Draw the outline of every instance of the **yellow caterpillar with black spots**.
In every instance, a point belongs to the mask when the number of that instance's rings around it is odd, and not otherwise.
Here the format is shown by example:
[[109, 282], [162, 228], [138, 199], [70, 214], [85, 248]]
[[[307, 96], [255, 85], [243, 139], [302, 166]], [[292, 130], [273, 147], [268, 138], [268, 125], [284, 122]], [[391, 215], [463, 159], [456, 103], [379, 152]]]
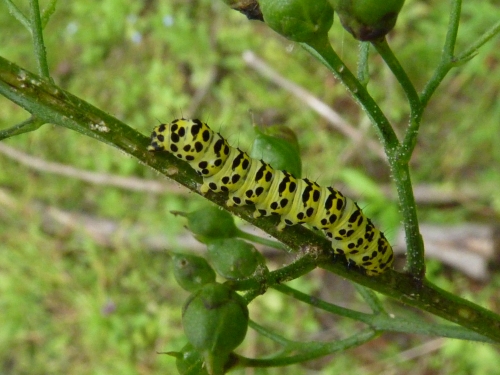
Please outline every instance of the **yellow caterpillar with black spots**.
[[277, 214], [282, 217], [277, 229], [281, 230], [286, 226], [306, 223], [317, 229], [323, 231], [330, 240], [335, 253], [344, 254], [349, 262], [366, 270], [367, 275], [378, 275], [391, 267], [393, 260], [393, 251], [383, 233], [374, 226], [354, 201], [344, 196], [332, 187], [322, 187], [306, 178], [298, 179], [286, 171], [276, 170], [263, 161], [250, 158], [248, 154], [237, 148], [231, 147], [221, 135], [212, 131], [206, 123], [195, 119], [177, 119], [168, 124], [161, 124], [153, 129], [149, 151], [166, 151], [187, 162], [205, 180], [200, 190], [203, 194], [209, 191], [228, 193], [227, 206], [255, 205], [254, 217], [266, 216]]

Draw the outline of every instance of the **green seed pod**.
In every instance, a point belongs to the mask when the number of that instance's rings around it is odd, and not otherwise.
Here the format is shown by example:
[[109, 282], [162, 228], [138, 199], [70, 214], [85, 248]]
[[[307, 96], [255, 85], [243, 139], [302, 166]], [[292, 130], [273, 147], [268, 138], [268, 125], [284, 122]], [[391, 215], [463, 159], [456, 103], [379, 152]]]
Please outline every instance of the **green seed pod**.
[[210, 205], [190, 213], [173, 212], [188, 218], [188, 227], [200, 242], [206, 242], [213, 239], [236, 237], [238, 233], [238, 229], [236, 226], [232, 215], [226, 211], [215, 206]]
[[172, 253], [172, 264], [174, 276], [178, 284], [184, 289], [190, 292], [194, 292], [204, 285], [210, 283], [215, 282], [216, 276], [215, 272], [204, 258], [190, 254], [176, 253]]
[[[172, 352], [166, 353], [176, 358], [176, 366], [178, 371], [180, 375], [209, 375], [207, 370], [207, 366], [205, 366], [205, 360], [201, 353], [193, 348], [193, 346], [189, 343], [182, 348], [180, 352]], [[223, 368], [224, 373], [237, 364], [238, 358], [232, 353], [227, 357], [227, 361], [224, 363]]]
[[217, 283], [212, 283], [204, 286], [190, 296], [183, 308], [182, 319], [184, 331], [188, 340], [196, 350], [202, 353], [209, 374], [221, 373], [228, 360], [230, 352], [242, 342], [246, 334], [249, 319], [247, 306], [245, 301], [242, 297], [225, 285]]
[[265, 22], [276, 32], [293, 41], [300, 42], [306, 42], [325, 37], [332, 25], [333, 21], [333, 10], [327, 0], [260, 0], [259, 3]]
[[259, 7], [259, 3], [255, 0], [224, 0], [222, 1], [231, 7], [231, 8], [240, 12], [246, 16], [250, 20], [258, 20], [263, 21], [263, 17]]
[[377, 0], [330, 0], [330, 2], [339, 16], [341, 22], [345, 29], [351, 33], [356, 39], [364, 41], [369, 41], [377, 39], [385, 35], [392, 30], [396, 23], [398, 15], [404, 3], [404, 0], [387, 0], [383, 1]]
[[188, 343], [182, 348], [180, 352], [172, 352], [166, 353], [175, 357], [176, 357], [176, 365], [179, 375], [209, 375], [204, 365], [204, 359], [200, 352], [194, 349], [192, 345]]
[[254, 246], [240, 239], [232, 238], [212, 241], [207, 244], [209, 260], [214, 267], [218, 274], [228, 279], [242, 279], [247, 278], [253, 275], [259, 266], [265, 268], [265, 260], [261, 253], [256, 250]]
[[279, 125], [264, 128], [264, 132], [255, 126], [256, 136], [250, 152], [251, 157], [257, 159], [261, 159], [268, 163], [274, 168], [280, 170], [287, 170], [295, 176], [300, 179], [302, 166], [299, 147], [296, 135], [289, 127]]

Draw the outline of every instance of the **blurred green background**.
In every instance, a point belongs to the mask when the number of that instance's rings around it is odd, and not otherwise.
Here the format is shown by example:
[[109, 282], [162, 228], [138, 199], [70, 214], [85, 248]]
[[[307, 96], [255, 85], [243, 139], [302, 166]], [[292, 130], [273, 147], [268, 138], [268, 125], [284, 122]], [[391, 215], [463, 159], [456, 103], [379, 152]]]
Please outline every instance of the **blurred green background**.
[[[6, 374], [175, 374], [175, 360], [158, 352], [180, 349], [184, 344], [180, 322], [180, 308], [187, 295], [173, 282], [167, 251], [199, 248], [183, 227], [185, 221], [170, 214], [170, 210], [191, 210], [203, 204], [202, 198], [183, 190], [117, 150], [71, 131], [48, 124], [38, 130], [1, 142], [0, 159], [0, 372]], [[98, 1], [60, 2], [44, 33], [52, 76], [58, 85], [115, 116], [146, 135], [156, 125], [182, 116], [200, 118], [225, 135], [232, 144], [249, 151], [254, 134], [252, 125], [284, 124], [295, 130], [303, 151], [303, 175], [350, 192], [393, 241], [401, 219], [395, 201], [383, 196], [391, 181], [387, 165], [366, 142], [377, 138], [363, 114], [332, 75], [298, 46], [276, 35], [261, 22], [251, 21], [216, 0], [148, 0], [140, 2], [112, 0]], [[465, 198], [453, 204], [425, 204], [418, 213], [423, 222], [496, 224], [500, 207], [500, 100], [500, 47], [498, 38], [485, 45], [473, 60], [451, 73], [434, 96], [426, 112], [412, 164], [415, 185], [432, 184], [460, 197], [463, 191], [473, 192], [474, 199]], [[359, 374], [498, 373], [498, 350], [488, 345], [405, 335], [385, 335], [363, 347], [300, 366], [283, 369], [255, 369], [235, 373], [278, 374], [354, 373]], [[446, 30], [448, 2], [408, 0], [388, 41], [420, 91], [438, 63]], [[250, 305], [252, 319], [278, 328], [287, 336], [304, 340], [340, 338], [357, 326], [291, 301], [276, 292], [270, 292]], [[341, 134], [301, 98], [272, 82], [243, 60], [244, 51], [251, 51], [277, 73], [316, 96], [367, 136], [360, 144]], [[489, 282], [477, 282], [432, 260], [428, 275], [439, 285], [498, 312], [500, 278], [494, 273]], [[399, 135], [407, 124], [408, 109], [402, 91], [379, 57], [371, 54], [369, 89], [393, 123]], [[0, 2], [0, 55], [30, 70], [36, 71], [30, 34], [8, 12], [5, 3]], [[457, 46], [459, 52], [499, 18], [498, 4], [493, 1], [465, 2]], [[315, 271], [293, 284], [303, 291], [351, 307], [364, 308], [343, 280]], [[330, 35], [337, 52], [355, 70], [359, 46], [336, 20]], [[0, 96], [0, 130], [25, 120], [28, 114]], [[249, 356], [265, 355], [274, 348], [251, 331], [239, 352]], [[277, 267], [293, 258], [272, 253], [270, 266]], [[86, 172], [98, 173], [102, 183], [85, 180]], [[123, 178], [120, 186], [112, 185], [118, 176]]]

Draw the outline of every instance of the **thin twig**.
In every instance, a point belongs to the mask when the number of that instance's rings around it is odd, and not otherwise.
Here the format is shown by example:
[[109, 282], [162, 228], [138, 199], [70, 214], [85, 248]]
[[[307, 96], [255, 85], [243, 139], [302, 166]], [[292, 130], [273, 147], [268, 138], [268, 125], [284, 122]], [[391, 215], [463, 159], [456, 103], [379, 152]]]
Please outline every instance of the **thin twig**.
[[[10, 158], [31, 169], [78, 179], [89, 183], [113, 186], [129, 190], [140, 191], [156, 194], [185, 194], [185, 190], [172, 183], [153, 180], [147, 180], [130, 177], [123, 177], [110, 174], [99, 173], [76, 168], [65, 164], [51, 162], [28, 154], [9, 146], [4, 143], [0, 143], [0, 154]], [[453, 205], [457, 204], [464, 205], [474, 202], [489, 200], [493, 187], [489, 190], [488, 187], [463, 184], [452, 188], [436, 184], [421, 184], [414, 187], [416, 201], [420, 205]], [[381, 191], [387, 199], [395, 199], [395, 194], [392, 185], [380, 185]], [[349, 196], [360, 199], [359, 193], [346, 187], [343, 192]]]
[[174, 184], [152, 180], [147, 180], [131, 177], [124, 177], [102, 173], [93, 172], [76, 168], [63, 164], [51, 162], [38, 158], [22, 152], [3, 143], [0, 143], [0, 153], [7, 156], [28, 167], [36, 170], [60, 175], [77, 179], [95, 184], [102, 185], [112, 186], [135, 191], [141, 191], [155, 193], [163, 193], [184, 194], [185, 190], [179, 187]]

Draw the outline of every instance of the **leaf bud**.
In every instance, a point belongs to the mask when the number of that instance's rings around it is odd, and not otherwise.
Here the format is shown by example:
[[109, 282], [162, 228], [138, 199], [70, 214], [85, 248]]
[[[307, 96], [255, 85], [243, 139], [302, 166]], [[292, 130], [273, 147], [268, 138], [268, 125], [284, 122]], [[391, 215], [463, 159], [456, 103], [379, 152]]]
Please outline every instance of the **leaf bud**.
[[291, 173], [297, 178], [301, 177], [302, 166], [299, 147], [296, 135], [290, 128], [282, 125], [277, 125], [268, 127], [263, 130], [255, 127], [256, 136], [250, 152], [251, 157], [257, 159], [261, 159], [268, 163], [274, 168], [278, 170], [286, 170]]

